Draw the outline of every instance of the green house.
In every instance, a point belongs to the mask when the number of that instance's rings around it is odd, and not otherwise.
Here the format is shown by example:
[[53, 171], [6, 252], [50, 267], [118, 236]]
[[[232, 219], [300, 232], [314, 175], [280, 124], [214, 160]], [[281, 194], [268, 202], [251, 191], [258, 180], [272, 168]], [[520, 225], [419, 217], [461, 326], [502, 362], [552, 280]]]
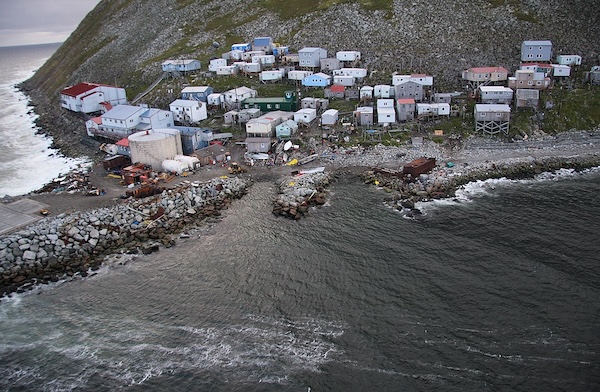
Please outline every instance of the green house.
[[246, 109], [255, 108], [260, 109], [263, 113], [277, 110], [295, 112], [297, 109], [297, 97], [295, 91], [286, 91], [283, 97], [249, 98], [244, 99], [241, 103], [241, 108]]

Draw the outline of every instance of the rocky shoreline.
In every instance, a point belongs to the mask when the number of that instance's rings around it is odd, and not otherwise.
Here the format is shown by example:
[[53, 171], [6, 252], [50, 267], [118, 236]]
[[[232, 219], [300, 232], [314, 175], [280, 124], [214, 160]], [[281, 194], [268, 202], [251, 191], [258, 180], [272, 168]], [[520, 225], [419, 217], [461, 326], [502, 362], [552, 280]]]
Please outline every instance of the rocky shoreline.
[[[387, 191], [386, 203], [396, 209], [418, 214], [416, 203], [442, 198], [452, 198], [460, 187], [470, 182], [495, 178], [521, 179], [561, 169], [572, 169], [577, 171], [600, 166], [600, 151], [595, 140], [600, 133], [596, 130], [566, 143], [559, 143], [553, 138], [545, 148], [522, 144], [518, 146], [487, 144], [482, 148], [468, 147], [455, 151], [447, 151], [430, 141], [417, 148], [409, 146], [389, 147], [378, 145], [371, 148], [340, 148], [320, 151], [319, 164], [326, 164], [323, 172], [298, 175], [287, 175], [288, 167], [268, 169], [240, 177], [223, 176], [204, 181], [184, 181], [158, 195], [141, 199], [131, 199], [112, 206], [49, 217], [21, 231], [0, 237], [0, 297], [28, 290], [39, 285], [75, 276], [86, 276], [99, 268], [108, 257], [129, 254], [144, 254], [175, 245], [178, 236], [186, 236], [189, 231], [219, 217], [221, 210], [228, 208], [232, 200], [243, 197], [257, 178], [263, 181], [275, 181], [277, 193], [273, 201], [273, 214], [286, 218], [297, 220], [307, 216], [311, 207], [326, 204], [328, 188], [338, 177], [346, 175], [358, 176], [365, 183], [375, 185]], [[401, 162], [408, 162], [421, 156], [434, 157], [437, 161], [436, 169], [410, 180], [398, 175]], [[66, 197], [58, 193], [50, 196], [57, 198]]]

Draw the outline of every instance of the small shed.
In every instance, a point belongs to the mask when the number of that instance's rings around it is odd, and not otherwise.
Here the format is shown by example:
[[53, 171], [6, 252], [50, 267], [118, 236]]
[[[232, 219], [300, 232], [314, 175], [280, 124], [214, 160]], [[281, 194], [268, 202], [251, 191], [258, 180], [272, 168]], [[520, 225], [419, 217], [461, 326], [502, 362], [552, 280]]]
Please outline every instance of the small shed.
[[353, 114], [355, 123], [360, 126], [370, 126], [374, 124], [374, 108], [369, 106], [365, 106], [363, 107], [357, 107]]
[[247, 152], [250, 153], [265, 153], [269, 152], [271, 145], [271, 139], [264, 137], [247, 137], [245, 140]]
[[294, 121], [292, 120], [288, 120], [276, 126], [276, 137], [279, 139], [285, 138], [289, 138], [296, 133], [298, 128], [298, 124]]
[[562, 65], [577, 66], [581, 65], [582, 59], [582, 57], [578, 55], [558, 55], [556, 59], [558, 64]]
[[361, 52], [359, 51], [339, 51], [336, 54], [336, 58], [340, 61], [342, 61], [347, 62], [345, 61], [351, 62], [356, 61], [361, 59]]
[[566, 65], [557, 64], [553, 64], [552, 67], [553, 68], [552, 72], [554, 77], [568, 77], [570, 76], [571, 68], [570, 66]]

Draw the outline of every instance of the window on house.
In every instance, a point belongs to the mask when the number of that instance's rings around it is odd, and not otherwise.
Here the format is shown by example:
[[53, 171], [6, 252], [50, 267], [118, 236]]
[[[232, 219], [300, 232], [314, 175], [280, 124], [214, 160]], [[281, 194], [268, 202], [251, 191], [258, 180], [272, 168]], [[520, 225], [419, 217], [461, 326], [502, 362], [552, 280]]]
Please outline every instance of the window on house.
[[530, 46], [529, 49], [530, 51], [533, 50], [533, 47]]
[[528, 85], [531, 85], [529, 86], [533, 85], [533, 81], [528, 81]]
[[497, 117], [501, 117], [502, 115], [502, 113], [501, 112], [497, 112], [496, 115]]
[[544, 49], [543, 48], [541, 45], [539, 48], [540, 51]]

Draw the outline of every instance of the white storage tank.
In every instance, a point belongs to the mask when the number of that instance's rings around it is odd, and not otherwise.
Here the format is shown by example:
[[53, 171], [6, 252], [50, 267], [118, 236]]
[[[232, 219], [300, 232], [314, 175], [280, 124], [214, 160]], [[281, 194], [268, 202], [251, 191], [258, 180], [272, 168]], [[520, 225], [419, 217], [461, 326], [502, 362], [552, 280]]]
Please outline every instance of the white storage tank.
[[181, 161], [176, 160], [172, 159], [167, 159], [162, 161], [162, 170], [165, 172], [171, 172], [179, 174], [181, 174], [189, 170], [187, 164]]
[[200, 162], [198, 158], [196, 157], [189, 156], [185, 155], [176, 155], [172, 158], [175, 160], [183, 163], [186, 164], [189, 170], [194, 170], [197, 168], [196, 167], [200, 166]]
[[131, 154], [131, 158], [132, 162], [138, 162], [152, 166], [153, 170], [159, 171], [162, 167], [162, 162], [167, 159], [171, 159], [176, 155], [183, 155], [180, 133], [177, 129], [163, 128], [138, 132], [133, 134], [128, 137]]

